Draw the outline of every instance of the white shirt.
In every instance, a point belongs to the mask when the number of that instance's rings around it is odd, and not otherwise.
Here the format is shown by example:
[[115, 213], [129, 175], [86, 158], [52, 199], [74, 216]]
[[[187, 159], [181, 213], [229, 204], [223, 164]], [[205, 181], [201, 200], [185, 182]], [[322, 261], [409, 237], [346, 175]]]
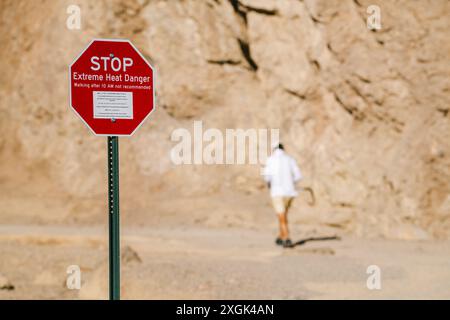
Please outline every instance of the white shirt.
[[298, 193], [295, 188], [295, 183], [303, 178], [295, 160], [280, 149], [276, 149], [273, 153], [267, 160], [264, 170], [264, 178], [266, 182], [270, 182], [270, 192], [272, 197], [282, 196], [283, 197], [294, 197], [298, 195]]

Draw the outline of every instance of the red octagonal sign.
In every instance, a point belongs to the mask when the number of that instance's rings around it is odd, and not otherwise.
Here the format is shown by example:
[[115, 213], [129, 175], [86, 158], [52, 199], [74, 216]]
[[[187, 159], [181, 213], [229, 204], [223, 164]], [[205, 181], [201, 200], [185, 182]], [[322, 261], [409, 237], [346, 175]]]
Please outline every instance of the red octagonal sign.
[[69, 67], [70, 79], [70, 105], [91, 130], [97, 135], [120, 136], [127, 136], [132, 135], [148, 116], [154, 108], [154, 74], [151, 66], [129, 40], [108, 40], [98, 39], [91, 42]]

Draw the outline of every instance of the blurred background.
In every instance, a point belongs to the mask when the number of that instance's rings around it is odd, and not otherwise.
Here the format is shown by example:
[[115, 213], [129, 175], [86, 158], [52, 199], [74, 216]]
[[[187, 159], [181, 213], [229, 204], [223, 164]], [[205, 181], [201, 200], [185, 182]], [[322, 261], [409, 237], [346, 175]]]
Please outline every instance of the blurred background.
[[[286, 150], [297, 160], [304, 176], [301, 193], [290, 212], [292, 231], [300, 237], [338, 235], [345, 240], [336, 243], [346, 251], [346, 238], [384, 253], [386, 263], [399, 252], [406, 252], [402, 240], [426, 241], [418, 251], [439, 259], [449, 253], [450, 221], [450, 41], [450, 3], [445, 0], [398, 1], [362, 0], [172, 0], [100, 1], [78, 0], [16, 1], [2, 0], [0, 4], [0, 159], [0, 247], [6, 259], [0, 259], [0, 277], [15, 288], [0, 290], [0, 298], [100, 298], [106, 291], [107, 219], [106, 138], [94, 136], [69, 107], [68, 86], [68, 66], [93, 38], [129, 38], [156, 69], [156, 110], [132, 138], [120, 138], [121, 219], [124, 236], [124, 268], [125, 298], [336, 298], [357, 297], [361, 291], [356, 284], [344, 293], [331, 284], [334, 274], [311, 265], [311, 272], [322, 272], [305, 278], [320, 279], [319, 284], [287, 290], [282, 284], [268, 293], [260, 281], [281, 258], [300, 266], [305, 258], [319, 259], [316, 252], [287, 255], [272, 247], [277, 225], [258, 165], [173, 165], [169, 154], [175, 143], [170, 138], [174, 128], [192, 129], [193, 121], [202, 120], [204, 128], [278, 128]], [[66, 266], [76, 263], [93, 281], [83, 280], [85, 293], [66, 290]], [[369, 5], [378, 5], [381, 15], [381, 30], [370, 30], [367, 25]], [[409, 295], [411, 291], [400, 284], [409, 277], [392, 265], [390, 277]], [[79, 8], [81, 28], [68, 28], [71, 4]], [[447, 261], [441, 268], [425, 267], [420, 270], [450, 280]], [[227, 285], [204, 274], [211, 269], [222, 274], [235, 274]], [[321, 259], [336, 258], [338, 250], [328, 246], [316, 248]], [[287, 269], [284, 277], [273, 279], [276, 283], [296, 283], [299, 275]], [[365, 291], [365, 260], [361, 258], [361, 280], [343, 276], [339, 282], [361, 281]], [[235, 254], [249, 263], [222, 267]], [[449, 290], [441, 285], [435, 292], [436, 297], [450, 297]], [[245, 283], [246, 270], [253, 267], [258, 277]], [[37, 274], [24, 274], [25, 265], [35, 262]], [[139, 287], [144, 279], [154, 279], [144, 289]], [[396, 290], [384, 292], [384, 297], [396, 297]], [[237, 282], [243, 286], [240, 294], [233, 291]], [[340, 266], [347, 271], [354, 270], [345, 263]], [[203, 272], [194, 259], [204, 262]], [[329, 260], [317, 260], [320, 266]]]

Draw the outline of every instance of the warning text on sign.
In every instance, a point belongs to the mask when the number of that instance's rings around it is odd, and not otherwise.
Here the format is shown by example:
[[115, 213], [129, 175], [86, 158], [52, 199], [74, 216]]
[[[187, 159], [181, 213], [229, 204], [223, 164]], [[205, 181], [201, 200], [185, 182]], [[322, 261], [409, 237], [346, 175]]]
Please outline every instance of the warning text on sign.
[[133, 96], [132, 92], [103, 91], [93, 91], [93, 96], [94, 118], [103, 119], [133, 119]]

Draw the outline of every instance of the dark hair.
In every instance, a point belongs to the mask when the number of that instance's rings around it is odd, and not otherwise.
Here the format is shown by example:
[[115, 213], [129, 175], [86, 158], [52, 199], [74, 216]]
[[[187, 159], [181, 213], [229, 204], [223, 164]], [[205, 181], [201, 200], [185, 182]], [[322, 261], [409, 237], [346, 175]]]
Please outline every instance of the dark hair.
[[279, 149], [284, 150], [284, 147], [282, 143], [279, 143], [277, 147]]

